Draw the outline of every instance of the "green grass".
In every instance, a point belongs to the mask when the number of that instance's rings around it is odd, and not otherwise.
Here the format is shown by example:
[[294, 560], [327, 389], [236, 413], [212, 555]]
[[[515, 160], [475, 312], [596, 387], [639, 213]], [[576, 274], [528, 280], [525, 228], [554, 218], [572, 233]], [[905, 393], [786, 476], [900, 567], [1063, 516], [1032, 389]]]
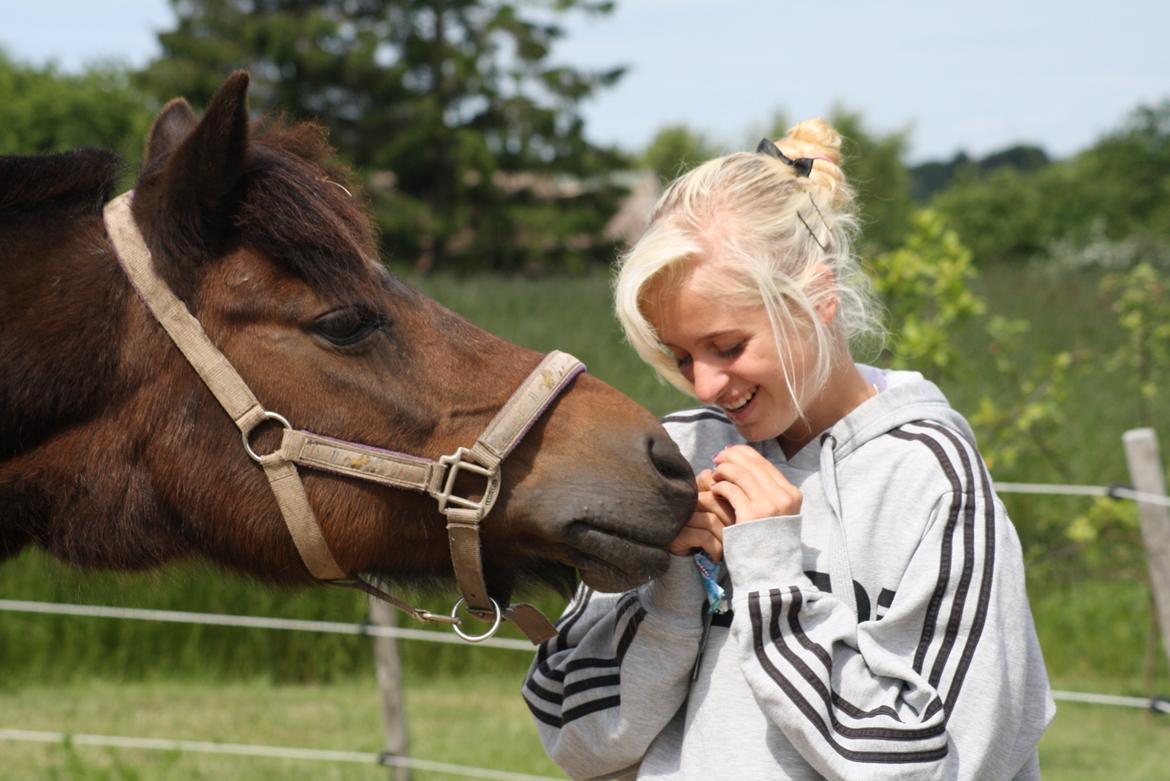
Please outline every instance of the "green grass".
[[[259, 682], [212, 684], [169, 682], [127, 684], [93, 680], [64, 689], [38, 684], [0, 693], [0, 727], [96, 734], [182, 739], [378, 753], [382, 740], [378, 693], [372, 683], [348, 682], [327, 686], [275, 685]], [[405, 690], [412, 757], [442, 762], [555, 777], [561, 774], [544, 753], [519, 695], [517, 675], [479, 675], [441, 679], [411, 678]], [[0, 779], [59, 779], [73, 781], [125, 781], [162, 778], [177, 781], [228, 778], [300, 780], [386, 779], [389, 771], [373, 766], [316, 761], [218, 756], [162, 751], [16, 743], [1, 743]], [[1060, 703], [1057, 716], [1039, 745], [1045, 779], [1069, 780], [1115, 778], [1137, 781], [1165, 779], [1164, 747], [1170, 740], [1170, 717], [1116, 707]], [[416, 771], [415, 781], [450, 779], [451, 775]]]
[[[94, 680], [64, 688], [35, 685], [0, 693], [0, 727], [91, 734], [161, 738], [375, 753], [383, 748], [379, 693], [371, 679], [323, 686], [281, 686], [258, 682], [213, 685], [171, 682], [126, 684]], [[556, 777], [562, 775], [544, 753], [518, 692], [521, 681], [518, 675], [483, 675], [472, 678], [424, 679], [408, 686], [405, 695], [411, 757], [439, 762]], [[57, 779], [82, 781], [167, 778], [176, 781], [229, 778], [308, 780], [355, 779], [388, 779], [389, 771], [378, 766], [320, 761], [226, 756], [153, 750], [0, 742], [0, 779]], [[451, 779], [447, 773], [415, 771], [414, 781]]]

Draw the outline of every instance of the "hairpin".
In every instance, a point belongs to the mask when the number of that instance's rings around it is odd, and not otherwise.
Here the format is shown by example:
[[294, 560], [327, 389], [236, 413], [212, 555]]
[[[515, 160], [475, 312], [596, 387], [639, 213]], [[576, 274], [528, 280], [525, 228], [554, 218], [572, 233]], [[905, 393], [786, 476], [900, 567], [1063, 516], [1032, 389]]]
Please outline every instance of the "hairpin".
[[[814, 158], [804, 157], [793, 160], [789, 158], [769, 139], [765, 137], [758, 144], [756, 152], [777, 158], [782, 162], [793, 167], [795, 174], [800, 177], [809, 177], [814, 160], [819, 159], [828, 161], [827, 158], [820, 157]], [[822, 242], [801, 213], [797, 211], [796, 215], [808, 232], [814, 241], [824, 252], [828, 252], [826, 245]], [[823, 225], [827, 225], [823, 214], [812, 197], [812, 193], [808, 193], [810, 202], [820, 218]]]
[[797, 216], [807, 230], [814, 241], [824, 252], [828, 251], [826, 246], [819, 239], [816, 234], [800, 212], [796, 212]]

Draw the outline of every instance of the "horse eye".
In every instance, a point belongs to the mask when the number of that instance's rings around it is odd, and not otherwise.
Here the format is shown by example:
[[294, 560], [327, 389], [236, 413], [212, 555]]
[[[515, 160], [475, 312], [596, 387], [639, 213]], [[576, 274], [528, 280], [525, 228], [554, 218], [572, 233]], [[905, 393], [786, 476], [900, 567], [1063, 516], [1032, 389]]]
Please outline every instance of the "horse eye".
[[387, 322], [386, 317], [381, 313], [361, 308], [347, 308], [330, 312], [317, 319], [312, 326], [312, 330], [335, 346], [348, 347], [358, 344], [385, 326]]

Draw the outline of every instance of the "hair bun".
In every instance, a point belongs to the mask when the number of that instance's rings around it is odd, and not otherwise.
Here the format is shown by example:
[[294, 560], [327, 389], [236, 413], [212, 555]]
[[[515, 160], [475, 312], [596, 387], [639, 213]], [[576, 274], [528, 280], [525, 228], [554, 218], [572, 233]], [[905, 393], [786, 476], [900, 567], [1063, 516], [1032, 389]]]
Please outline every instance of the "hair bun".
[[820, 189], [825, 189], [834, 205], [841, 206], [851, 200], [852, 194], [846, 183], [844, 173], [841, 168], [842, 156], [841, 152], [842, 136], [824, 119], [819, 117], [804, 120], [791, 127], [784, 138], [777, 142], [777, 146], [789, 157], [795, 159], [805, 157], [815, 160], [809, 179]]

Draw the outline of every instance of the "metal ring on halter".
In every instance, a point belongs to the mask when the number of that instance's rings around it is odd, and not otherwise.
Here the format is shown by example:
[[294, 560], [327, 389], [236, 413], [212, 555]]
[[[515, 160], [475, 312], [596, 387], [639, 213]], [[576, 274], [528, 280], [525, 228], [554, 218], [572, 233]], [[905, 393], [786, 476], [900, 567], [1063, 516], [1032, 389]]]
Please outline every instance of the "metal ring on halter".
[[[252, 448], [250, 444], [250, 435], [260, 424], [246, 431], [241, 432], [244, 447], [250, 457], [259, 464], [264, 456], [257, 454]], [[284, 429], [292, 429], [291, 423], [280, 414], [270, 411], [264, 411], [263, 416], [265, 419], [274, 420], [283, 426]]]
[[[485, 633], [478, 635], [471, 635], [462, 631], [460, 624], [453, 624], [452, 629], [459, 637], [468, 642], [474, 643], [482, 641], [491, 637], [495, 634], [501, 624], [502, 616], [501, 610], [497, 602], [493, 599], [489, 597], [491, 603], [495, 613], [495, 617], [491, 627]], [[454, 606], [451, 612], [451, 618], [456, 620], [459, 609], [466, 601], [461, 596]]]

